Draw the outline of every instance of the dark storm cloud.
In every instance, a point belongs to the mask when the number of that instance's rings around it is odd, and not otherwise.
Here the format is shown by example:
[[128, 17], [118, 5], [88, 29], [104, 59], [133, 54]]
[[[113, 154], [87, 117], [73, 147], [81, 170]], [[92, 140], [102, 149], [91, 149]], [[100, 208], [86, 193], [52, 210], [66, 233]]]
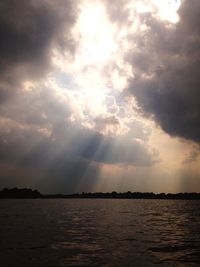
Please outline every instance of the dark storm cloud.
[[22, 0], [18, 1], [14, 0], [2, 0], [0, 3], [0, 40], [1, 38], [0, 47], [0, 102], [4, 101], [12, 95], [13, 95], [20, 85], [20, 82], [24, 79], [35, 78], [44, 74], [50, 65], [50, 56], [52, 45], [58, 49], [67, 49], [73, 52], [73, 42], [70, 35], [70, 28], [75, 21], [75, 9], [72, 1], [68, 0], [60, 0], [55, 2], [50, 0], [40, 1]]
[[1, 41], [0, 45], [1, 67], [5, 68], [11, 64], [15, 64], [27, 62], [30, 63], [39, 62], [45, 59], [48, 54], [48, 48], [52, 41], [59, 41], [59, 38], [63, 38], [60, 33], [64, 28], [67, 29], [73, 24], [75, 19], [72, 7], [72, 2], [60, 0], [54, 6], [53, 1], [39, 1], [23, 0], [19, 1], [13, 0], [3, 0], [0, 4], [1, 15], [0, 22], [0, 31]]
[[130, 53], [127, 58], [132, 65], [135, 76], [130, 84], [129, 89], [136, 98], [144, 114], [151, 116], [158, 122], [162, 129], [171, 135], [181, 137], [195, 141], [200, 143], [200, 81], [199, 77], [200, 63], [200, 2], [197, 0], [193, 1], [185, 0], [182, 5], [179, 11], [180, 21], [175, 25], [170, 25], [170, 23], [155, 18], [149, 13], [141, 15], [140, 18], [141, 22], [147, 26], [147, 30], [130, 37], [134, 45], [134, 54]]

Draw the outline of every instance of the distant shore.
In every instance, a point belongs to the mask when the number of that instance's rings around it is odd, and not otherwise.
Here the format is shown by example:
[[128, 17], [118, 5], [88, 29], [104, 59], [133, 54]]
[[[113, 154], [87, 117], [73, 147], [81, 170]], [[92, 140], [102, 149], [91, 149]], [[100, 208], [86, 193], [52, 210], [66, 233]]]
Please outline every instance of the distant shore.
[[158, 193], [158, 194], [150, 192], [133, 192], [129, 191], [127, 192], [119, 193], [114, 191], [109, 193], [98, 192], [92, 193], [85, 193], [85, 192], [73, 194], [41, 194], [38, 190], [34, 190], [26, 188], [16, 188], [8, 189], [6, 188], [0, 191], [0, 199], [55, 199], [77, 199], [81, 198], [81, 199], [85, 198], [96, 199], [171, 199], [196, 200], [200, 200], [200, 193], [194, 193], [196, 192], [190, 193]]

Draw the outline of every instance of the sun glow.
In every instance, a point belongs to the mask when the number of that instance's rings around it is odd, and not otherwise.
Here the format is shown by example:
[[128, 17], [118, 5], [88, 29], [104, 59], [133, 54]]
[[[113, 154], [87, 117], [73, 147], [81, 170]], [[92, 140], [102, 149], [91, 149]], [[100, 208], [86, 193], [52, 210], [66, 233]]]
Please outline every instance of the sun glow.
[[81, 41], [79, 59], [86, 64], [95, 64], [99, 63], [100, 64], [105, 63], [111, 58], [112, 54], [116, 51], [117, 47], [114, 38], [114, 28], [109, 21], [106, 14], [105, 8], [100, 2], [96, 2], [92, 4], [87, 2], [82, 6], [80, 16], [77, 25], [77, 33], [80, 37]]
[[109, 80], [111, 75], [106, 74], [109, 64], [111, 65], [114, 58], [118, 53], [119, 48], [116, 39], [116, 27], [110, 21], [105, 7], [101, 1], [86, 1], [80, 6], [80, 14], [73, 32], [76, 40], [78, 40], [79, 45], [77, 48], [73, 64], [70, 65], [67, 71], [70, 72], [77, 86], [78, 93], [76, 99], [82, 103], [82, 107], [88, 112], [87, 117], [88, 117], [90, 112], [94, 116], [106, 113], [105, 104], [105, 99], [111, 92], [114, 93], [110, 85]]
[[167, 20], [172, 23], [177, 23], [179, 21], [179, 17], [177, 13], [177, 12], [181, 5], [182, 0], [161, 0], [154, 0], [155, 5], [158, 7], [160, 18], [161, 16], [161, 19]]
[[133, 3], [135, 3], [136, 9], [138, 13], [146, 13], [155, 11], [155, 7], [156, 9], [156, 16], [157, 16], [162, 20], [166, 20], [170, 22], [171, 23], [176, 23], [179, 21], [179, 17], [177, 12], [181, 5], [182, 1], [183, 0], [143, 0], [141, 1], [137, 1], [136, 4], [133, 0]]

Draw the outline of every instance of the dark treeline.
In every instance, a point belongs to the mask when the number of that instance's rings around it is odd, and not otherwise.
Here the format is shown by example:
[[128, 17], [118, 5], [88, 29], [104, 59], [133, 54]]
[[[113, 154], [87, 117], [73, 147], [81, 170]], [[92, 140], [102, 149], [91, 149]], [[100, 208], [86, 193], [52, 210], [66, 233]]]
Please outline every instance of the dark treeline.
[[1, 191], [0, 192], [0, 198], [42, 198], [42, 195], [37, 190], [27, 189], [29, 188], [24, 188], [20, 189], [16, 188], [8, 189], [6, 188]]
[[133, 192], [127, 191], [129, 192], [120, 193], [116, 192], [108, 193], [103, 193], [99, 192], [95, 193], [89, 193], [75, 194], [70, 196], [70, 195], [67, 197], [87, 198], [103, 198], [122, 199], [199, 199], [200, 201], [200, 193], [179, 193], [175, 194], [169, 193], [168, 194], [162, 193], [158, 194], [146, 192]]
[[94, 193], [87, 193], [83, 192], [79, 194], [80, 193], [67, 195], [63, 194], [55, 194], [43, 195], [39, 192], [37, 190], [27, 189], [28, 188], [18, 189], [19, 188], [7, 189], [7, 188], [0, 191], [0, 198], [41, 198], [45, 199], [66, 198], [96, 198], [117, 199], [177, 199], [200, 200], [200, 193], [178, 193], [174, 194], [170, 193], [167, 194], [163, 193], [159, 193], [159, 194], [144, 192], [146, 193], [138, 192], [130, 192], [130, 191], [122, 193], [115, 192], [107, 193], [98, 192]]

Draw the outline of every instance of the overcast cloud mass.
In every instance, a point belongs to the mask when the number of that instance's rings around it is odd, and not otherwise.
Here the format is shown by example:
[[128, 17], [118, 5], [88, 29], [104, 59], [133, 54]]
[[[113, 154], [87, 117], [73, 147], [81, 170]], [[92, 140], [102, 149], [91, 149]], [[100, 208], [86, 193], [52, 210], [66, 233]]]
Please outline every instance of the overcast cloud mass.
[[159, 192], [200, 191], [199, 147], [200, 137], [200, 84], [199, 80], [200, 34], [200, 4], [198, 0], [173, 1], [123, 0], [117, 1], [112, 4], [106, 0], [93, 1], [87, 0], [31, 0], [22, 1], [4, 0], [0, 3], [0, 164], [1, 171], [0, 187], [34, 187], [45, 193], [71, 193], [85, 191], [126, 191], [130, 190]]

